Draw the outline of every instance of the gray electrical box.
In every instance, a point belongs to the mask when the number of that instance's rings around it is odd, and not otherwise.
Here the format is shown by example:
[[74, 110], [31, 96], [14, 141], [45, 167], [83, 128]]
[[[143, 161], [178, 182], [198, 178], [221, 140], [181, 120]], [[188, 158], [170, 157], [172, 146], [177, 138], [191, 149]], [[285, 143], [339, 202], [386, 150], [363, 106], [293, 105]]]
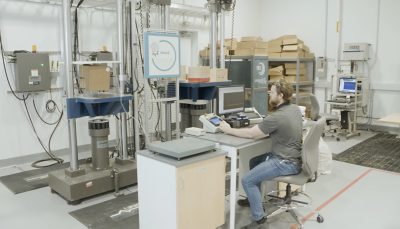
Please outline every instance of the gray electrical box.
[[19, 92], [24, 92], [41, 91], [50, 90], [51, 84], [51, 79], [49, 63], [49, 54], [29, 53], [16, 53], [16, 60], [14, 64], [15, 74], [15, 90]]
[[171, 5], [171, 0], [150, 0], [149, 2], [150, 4], [161, 5]]
[[113, 59], [112, 53], [110, 52], [93, 52], [95, 53], [91, 53], [90, 56], [89, 56], [92, 61], [112, 61]]

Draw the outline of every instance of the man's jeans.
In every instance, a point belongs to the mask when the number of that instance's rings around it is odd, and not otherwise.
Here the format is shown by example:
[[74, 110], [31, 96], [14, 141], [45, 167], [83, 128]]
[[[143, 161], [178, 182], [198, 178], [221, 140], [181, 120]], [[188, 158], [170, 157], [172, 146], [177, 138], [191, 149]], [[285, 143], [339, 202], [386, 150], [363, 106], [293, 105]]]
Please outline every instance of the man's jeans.
[[276, 177], [281, 176], [297, 174], [302, 170], [300, 164], [281, 158], [271, 153], [266, 153], [266, 154], [255, 157], [250, 160], [250, 170], [242, 179], [242, 184], [245, 191], [247, 195], [250, 205], [252, 215], [253, 219], [257, 221], [264, 217], [265, 214], [263, 210], [261, 193], [260, 186], [262, 182], [267, 180], [271, 180]]

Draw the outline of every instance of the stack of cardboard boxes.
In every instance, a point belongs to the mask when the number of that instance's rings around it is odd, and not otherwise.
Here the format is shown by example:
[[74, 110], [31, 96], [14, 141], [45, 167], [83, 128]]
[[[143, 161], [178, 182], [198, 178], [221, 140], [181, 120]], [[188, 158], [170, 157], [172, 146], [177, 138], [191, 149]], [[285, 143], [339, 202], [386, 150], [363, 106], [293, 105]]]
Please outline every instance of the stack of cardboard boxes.
[[284, 58], [314, 58], [314, 54], [310, 53], [310, 49], [304, 43], [304, 42], [295, 35], [284, 35], [277, 39], [283, 40], [282, 41], [282, 50], [281, 57]]
[[[229, 54], [229, 50], [234, 50], [234, 56], [268, 56], [271, 58], [314, 58], [314, 54], [309, 52], [311, 51], [308, 46], [304, 44], [304, 42], [295, 35], [284, 35], [266, 42], [259, 36], [250, 36], [242, 37], [239, 43], [236, 38], [230, 39], [224, 39], [224, 52], [227, 57]], [[200, 51], [200, 56], [203, 58], [208, 58], [210, 54], [210, 44], [206, 48]], [[221, 55], [220, 54], [220, 44], [217, 44], [217, 56]]]
[[256, 36], [249, 36], [247, 37], [242, 37], [240, 42], [237, 43], [237, 48], [234, 53], [235, 56], [267, 56], [268, 52], [268, 43], [263, 41], [262, 37]]
[[[296, 80], [296, 63], [284, 63], [286, 64], [279, 65], [275, 67], [273, 67], [269, 69], [269, 81], [271, 82], [275, 82], [283, 78], [288, 82], [292, 83], [297, 82]], [[307, 77], [307, 72], [305, 64], [301, 63], [299, 66], [299, 80], [298, 82], [304, 82], [308, 80]]]
[[227, 81], [228, 79], [228, 73], [227, 69], [223, 68], [211, 68], [208, 66], [181, 66], [181, 69], [180, 80], [183, 80], [194, 83], [197, 82], [199, 83], [204, 82], [216, 82]]
[[[234, 38], [232, 39], [225, 39], [224, 42], [224, 48], [223, 46], [225, 56], [229, 55], [229, 50], [236, 50], [237, 48], [238, 43], [236, 39]], [[210, 55], [210, 44], [205, 48], [199, 52], [200, 57], [204, 58], [208, 58]], [[219, 58], [221, 50], [220, 49], [221, 47], [219, 42], [217, 45], [217, 55]]]

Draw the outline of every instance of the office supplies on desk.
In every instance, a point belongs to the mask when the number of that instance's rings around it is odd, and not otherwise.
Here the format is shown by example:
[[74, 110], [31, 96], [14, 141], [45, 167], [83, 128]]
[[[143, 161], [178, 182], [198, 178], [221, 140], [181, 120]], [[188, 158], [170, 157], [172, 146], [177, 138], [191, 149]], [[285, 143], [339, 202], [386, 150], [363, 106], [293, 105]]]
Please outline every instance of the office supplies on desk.
[[190, 127], [185, 129], [185, 133], [191, 135], [196, 136], [200, 136], [205, 134], [205, 130], [201, 128], [195, 127]]
[[263, 116], [259, 114], [257, 110], [253, 107], [249, 107], [251, 108], [245, 108], [244, 114], [246, 115], [250, 122], [250, 125], [254, 124], [258, 124], [258, 123], [262, 122], [263, 118]]

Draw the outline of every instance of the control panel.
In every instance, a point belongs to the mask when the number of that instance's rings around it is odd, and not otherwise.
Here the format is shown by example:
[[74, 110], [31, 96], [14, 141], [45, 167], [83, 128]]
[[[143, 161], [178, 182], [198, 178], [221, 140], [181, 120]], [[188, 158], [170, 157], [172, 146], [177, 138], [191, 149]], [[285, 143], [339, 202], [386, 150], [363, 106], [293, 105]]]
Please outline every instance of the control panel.
[[199, 121], [201, 121], [203, 125], [203, 129], [207, 132], [211, 133], [215, 133], [219, 131], [219, 125], [223, 120], [218, 116], [212, 113], [210, 114], [201, 115], [199, 118]]
[[51, 79], [49, 63], [49, 55], [41, 53], [17, 53], [15, 56], [14, 71], [15, 69], [15, 90], [21, 92], [38, 91], [42, 91], [49, 90], [51, 85]]

